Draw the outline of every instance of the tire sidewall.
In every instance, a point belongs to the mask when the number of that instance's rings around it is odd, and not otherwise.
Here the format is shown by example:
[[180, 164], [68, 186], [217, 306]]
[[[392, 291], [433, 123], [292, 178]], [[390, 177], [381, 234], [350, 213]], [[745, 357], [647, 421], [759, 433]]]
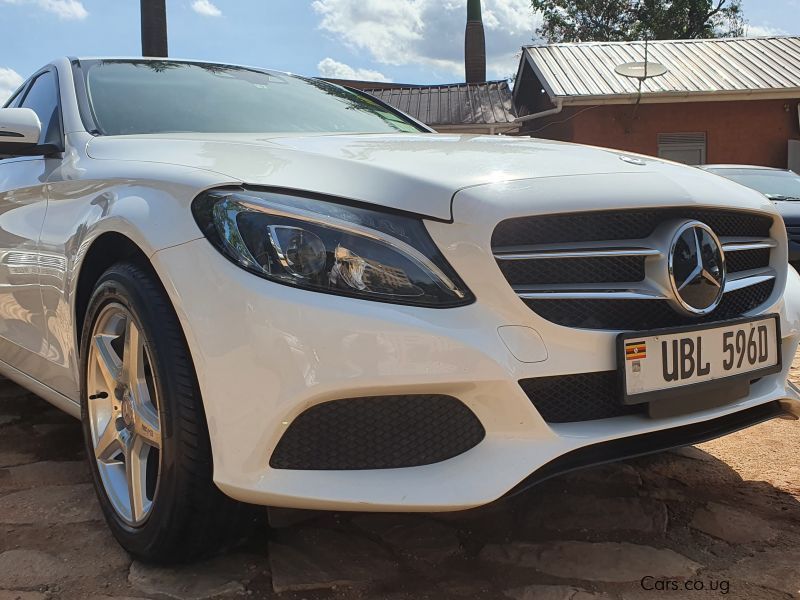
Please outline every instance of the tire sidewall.
[[[177, 440], [173, 434], [171, 401], [175, 392], [173, 388], [175, 379], [169, 355], [170, 341], [165, 337], [163, 316], [157, 313], [151, 298], [145, 298], [139, 278], [143, 273], [138, 267], [121, 264], [110, 268], [98, 281], [87, 308], [80, 343], [80, 375], [81, 417], [86, 451], [101, 508], [112, 532], [122, 545], [134, 554], [148, 555], [159, 542], [159, 538], [176, 516], [174, 499], [180, 488], [180, 470], [177, 461]], [[162, 433], [159, 480], [150, 514], [144, 524], [133, 528], [119, 516], [108, 498], [95, 458], [88, 413], [87, 366], [93, 327], [102, 309], [110, 303], [118, 303], [129, 311], [144, 337], [149, 352], [154, 384], [159, 400], [158, 407]]]

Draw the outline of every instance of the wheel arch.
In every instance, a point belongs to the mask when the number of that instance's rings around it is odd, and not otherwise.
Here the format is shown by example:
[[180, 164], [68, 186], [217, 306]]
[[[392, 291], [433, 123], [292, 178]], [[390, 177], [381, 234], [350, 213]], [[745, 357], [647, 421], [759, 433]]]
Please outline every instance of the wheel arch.
[[74, 333], [76, 342], [75, 349], [80, 353], [80, 340], [88, 307], [95, 285], [104, 272], [114, 264], [123, 261], [130, 261], [149, 270], [161, 282], [152, 264], [144, 250], [130, 238], [120, 232], [110, 231], [101, 234], [93, 240], [82, 260], [78, 272], [74, 295]]

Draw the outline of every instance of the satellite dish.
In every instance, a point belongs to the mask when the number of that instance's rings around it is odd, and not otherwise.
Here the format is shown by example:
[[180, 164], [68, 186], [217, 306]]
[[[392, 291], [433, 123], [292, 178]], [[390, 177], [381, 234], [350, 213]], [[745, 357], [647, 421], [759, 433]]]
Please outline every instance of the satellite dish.
[[655, 62], [631, 62], [616, 66], [614, 70], [618, 74], [625, 77], [637, 79], [641, 81], [653, 77], [661, 76], [667, 73], [668, 69], [662, 64]]

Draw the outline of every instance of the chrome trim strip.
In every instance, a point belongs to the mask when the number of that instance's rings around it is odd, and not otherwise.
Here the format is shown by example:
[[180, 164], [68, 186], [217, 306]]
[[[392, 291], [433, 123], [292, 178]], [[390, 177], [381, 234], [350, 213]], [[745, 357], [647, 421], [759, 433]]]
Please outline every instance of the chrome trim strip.
[[764, 282], [776, 279], [777, 274], [772, 268], [767, 269], [759, 269], [730, 274], [725, 285], [724, 293], [728, 293], [757, 285]]
[[742, 238], [729, 237], [721, 239], [724, 252], [730, 252], [754, 250], [765, 249], [772, 249], [777, 247], [777, 241], [769, 238]]
[[526, 252], [510, 253], [495, 253], [494, 256], [497, 260], [510, 261], [549, 259], [586, 258], [640, 256], [657, 256], [662, 255], [660, 251], [653, 248], [614, 248], [600, 247], [595, 249], [577, 250], [578, 249], [566, 250], [547, 250]]
[[564, 300], [577, 299], [600, 300], [666, 300], [665, 296], [661, 295], [657, 291], [644, 289], [638, 290], [578, 290], [544, 291], [518, 292], [518, 296], [524, 300]]

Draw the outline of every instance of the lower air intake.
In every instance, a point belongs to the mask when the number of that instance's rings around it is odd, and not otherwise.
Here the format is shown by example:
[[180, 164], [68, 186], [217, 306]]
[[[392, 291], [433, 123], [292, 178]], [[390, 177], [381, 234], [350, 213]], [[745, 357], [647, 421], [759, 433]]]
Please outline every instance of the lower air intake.
[[461, 402], [453, 397], [440, 395], [407, 395], [403, 396], [383, 396], [337, 400], [313, 406], [302, 413], [293, 421], [278, 443], [270, 460], [270, 467], [277, 469], [310, 470], [357, 470], [411, 467], [437, 463], [461, 454], [477, 445], [485, 437], [485, 431], [475, 414]]

